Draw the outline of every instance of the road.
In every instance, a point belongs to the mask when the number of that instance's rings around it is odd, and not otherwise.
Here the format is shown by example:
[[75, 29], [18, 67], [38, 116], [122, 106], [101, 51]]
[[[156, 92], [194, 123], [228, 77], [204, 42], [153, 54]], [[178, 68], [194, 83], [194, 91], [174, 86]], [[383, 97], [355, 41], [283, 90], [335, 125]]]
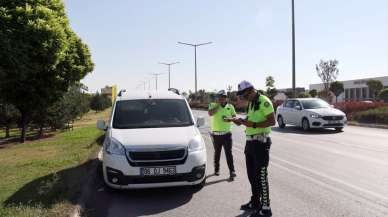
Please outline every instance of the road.
[[[289, 127], [285, 129], [274, 128], [272, 135], [273, 144], [271, 150], [271, 158], [269, 170], [271, 205], [274, 216], [285, 217], [332, 217], [341, 216], [364, 217], [379, 217], [388, 216], [388, 130], [347, 126], [342, 134], [331, 130], [316, 130], [306, 133], [295, 127]], [[206, 142], [208, 153], [208, 175], [207, 184], [201, 191], [195, 191], [190, 188], [176, 188], [115, 192], [107, 191], [100, 181], [94, 188], [94, 194], [88, 205], [88, 212], [91, 217], [123, 217], [152, 216], [175, 217], [240, 217], [248, 214], [239, 210], [240, 205], [248, 200], [250, 196], [249, 184], [246, 176], [244, 156], [243, 152], [245, 140], [242, 127], [233, 127], [234, 154], [237, 177], [235, 181], [229, 183], [227, 166], [223, 155], [221, 161], [221, 176], [213, 176], [212, 157], [213, 150], [208, 133], [208, 124], [202, 131]], [[202, 111], [195, 111], [195, 115], [207, 117], [206, 113]]]

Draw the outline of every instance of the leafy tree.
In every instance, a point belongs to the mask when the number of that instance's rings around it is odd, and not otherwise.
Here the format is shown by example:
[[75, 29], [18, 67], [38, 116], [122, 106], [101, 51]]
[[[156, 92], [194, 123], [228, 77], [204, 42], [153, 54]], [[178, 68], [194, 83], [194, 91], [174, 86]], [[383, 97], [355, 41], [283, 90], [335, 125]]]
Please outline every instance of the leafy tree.
[[302, 92], [298, 93], [297, 97], [300, 98], [310, 98], [311, 96], [309, 93], [305, 92]]
[[328, 92], [330, 89], [330, 83], [331, 83], [336, 80], [337, 77], [339, 73], [338, 64], [340, 63], [336, 60], [331, 60], [327, 61], [321, 60], [319, 65], [316, 65], [316, 70], [318, 75], [321, 79], [324, 86], [325, 93], [329, 93]]
[[64, 5], [61, 0], [20, 0], [16, 1], [12, 0], [1, 0], [0, 7], [0, 93], [6, 102], [13, 105], [20, 111], [21, 117], [21, 143], [25, 140], [26, 127], [33, 114], [43, 108], [47, 108], [60, 99], [63, 93], [67, 91], [70, 85], [80, 80], [88, 73], [92, 71], [94, 66], [88, 48], [74, 32], [70, 28], [69, 22], [66, 16]]
[[380, 93], [379, 96], [379, 98], [382, 100], [384, 100], [384, 102], [388, 102], [388, 88], [383, 89]]
[[344, 87], [343, 83], [339, 81], [335, 81], [330, 84], [330, 91], [334, 94], [336, 98], [336, 102], [338, 102], [337, 97], [338, 99], [338, 96], [342, 94], [344, 91]]
[[76, 119], [81, 117], [90, 110], [90, 98], [88, 94], [82, 92], [83, 85], [80, 83], [71, 86], [67, 92], [56, 102], [51, 106], [47, 108], [42, 108], [42, 110], [33, 114], [32, 117], [32, 121], [39, 129], [39, 137], [42, 137], [43, 133], [43, 128], [49, 126], [54, 130], [57, 129], [63, 129], [67, 123], [68, 124]]
[[10, 135], [10, 130], [13, 124], [14, 125], [18, 120], [20, 115], [18, 111], [13, 105], [7, 104], [3, 102], [3, 104], [0, 100], [0, 127], [4, 127], [5, 129], [5, 138], [8, 138]]
[[374, 80], [372, 79], [367, 81], [367, 85], [372, 93], [373, 93], [373, 97], [376, 101], [376, 97], [380, 94], [379, 93], [384, 87], [381, 81], [377, 80]]
[[315, 89], [313, 89], [309, 91], [310, 96], [314, 98], [318, 95], [318, 91]]
[[91, 97], [90, 103], [90, 107], [91, 109], [97, 111], [95, 112], [102, 111], [107, 108], [111, 106], [111, 102], [110, 99], [103, 95], [97, 92], [94, 96]]
[[268, 76], [267, 78], [266, 76], [266, 88], [267, 86], [266, 94], [269, 98], [273, 100], [273, 99], [277, 94], [278, 92], [274, 85], [275, 83], [275, 81], [273, 77], [272, 76]]

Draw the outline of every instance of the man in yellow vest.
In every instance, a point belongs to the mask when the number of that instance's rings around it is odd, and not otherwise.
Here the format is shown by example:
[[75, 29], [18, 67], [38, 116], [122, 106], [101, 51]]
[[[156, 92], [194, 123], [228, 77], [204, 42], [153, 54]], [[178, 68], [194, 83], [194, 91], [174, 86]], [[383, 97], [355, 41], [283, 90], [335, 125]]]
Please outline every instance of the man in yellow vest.
[[230, 179], [233, 180], [236, 176], [233, 160], [232, 149], [231, 121], [236, 115], [236, 113], [233, 105], [227, 102], [227, 95], [223, 89], [217, 93], [217, 101], [214, 103], [210, 103], [208, 113], [211, 118], [211, 134], [215, 151], [214, 156], [214, 163], [215, 175], [219, 176], [220, 166], [220, 158], [222, 147], [223, 147], [225, 152], [227, 163], [229, 169], [230, 175]]
[[246, 126], [246, 142], [245, 151], [247, 172], [249, 181], [251, 185], [252, 194], [251, 199], [248, 203], [241, 206], [241, 210], [255, 210], [250, 216], [253, 217], [263, 216], [268, 217], [273, 215], [270, 207], [269, 190], [267, 169], [269, 161], [269, 157], [270, 147], [272, 143], [269, 135], [271, 132], [271, 127], [275, 125], [275, 120], [274, 109], [271, 100], [257, 91], [252, 84], [247, 81], [242, 81], [238, 86], [238, 91], [237, 95], [244, 100], [248, 102], [247, 115], [246, 119], [237, 119], [233, 122], [237, 125], [242, 125]]

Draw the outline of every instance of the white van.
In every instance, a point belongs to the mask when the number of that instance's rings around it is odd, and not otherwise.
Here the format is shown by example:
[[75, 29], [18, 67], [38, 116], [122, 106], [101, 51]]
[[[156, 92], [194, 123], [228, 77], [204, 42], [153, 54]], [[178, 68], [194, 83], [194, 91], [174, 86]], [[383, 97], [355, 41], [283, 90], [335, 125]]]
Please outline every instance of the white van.
[[204, 141], [198, 128], [204, 125], [204, 118], [199, 117], [196, 121], [185, 98], [177, 93], [169, 91], [163, 92], [148, 92], [136, 93], [120, 91], [113, 108], [109, 124], [100, 119], [97, 123], [98, 129], [107, 130], [103, 147], [103, 174], [105, 183], [111, 188], [122, 189], [149, 188], [191, 185], [201, 187], [205, 184], [206, 166], [206, 150]]

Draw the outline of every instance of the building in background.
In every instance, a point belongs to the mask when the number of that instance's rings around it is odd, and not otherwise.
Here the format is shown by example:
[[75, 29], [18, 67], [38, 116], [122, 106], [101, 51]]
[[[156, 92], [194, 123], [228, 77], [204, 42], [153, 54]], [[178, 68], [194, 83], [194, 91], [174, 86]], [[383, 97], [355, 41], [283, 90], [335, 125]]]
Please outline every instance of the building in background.
[[[372, 100], [373, 98], [373, 94], [369, 89], [367, 85], [367, 81], [372, 80], [378, 80], [382, 82], [384, 87], [384, 88], [388, 88], [388, 75], [383, 77], [368, 78], [362, 79], [350, 80], [344, 81], [340, 81], [343, 83], [345, 91], [340, 95], [338, 97], [338, 102], [347, 101], [357, 101]], [[309, 86], [310, 90], [315, 89], [319, 92], [319, 91], [323, 91], [324, 87], [322, 83], [320, 84], [310, 84]]]

